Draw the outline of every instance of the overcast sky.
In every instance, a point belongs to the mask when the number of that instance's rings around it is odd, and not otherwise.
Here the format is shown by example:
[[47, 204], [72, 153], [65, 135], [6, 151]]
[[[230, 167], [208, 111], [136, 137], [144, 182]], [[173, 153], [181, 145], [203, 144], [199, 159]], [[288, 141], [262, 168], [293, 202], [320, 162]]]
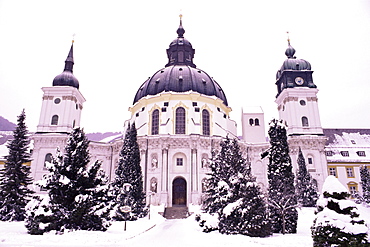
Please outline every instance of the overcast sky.
[[275, 99], [276, 94], [275, 75], [286, 58], [287, 38], [286, 31], [290, 32], [291, 45], [296, 49], [296, 56], [310, 62], [314, 71], [313, 78], [319, 90], [319, 104], [322, 126], [326, 128], [370, 128], [370, 1], [297, 1], [204, 1], [200, 0], [172, 1], [80, 1], [0, 0], [0, 115], [14, 122], [22, 109], [26, 109], [28, 128], [34, 132], [39, 120], [42, 98], [42, 87], [51, 86], [54, 78], [64, 70], [64, 63], [71, 45], [72, 35], [76, 33], [74, 47], [74, 74], [80, 82], [80, 90], [86, 99], [82, 115], [81, 125], [88, 132], [120, 131], [125, 120], [130, 117], [128, 110], [132, 103], [137, 90], [144, 81], [167, 63], [166, 51], [171, 41], [177, 37], [176, 31], [179, 24], [179, 12], [183, 13], [183, 25], [186, 31], [185, 36], [192, 44], [196, 51], [194, 61], [198, 68], [203, 69], [221, 85], [233, 110], [230, 117], [239, 123], [242, 106], [262, 106], [266, 122], [278, 115]]

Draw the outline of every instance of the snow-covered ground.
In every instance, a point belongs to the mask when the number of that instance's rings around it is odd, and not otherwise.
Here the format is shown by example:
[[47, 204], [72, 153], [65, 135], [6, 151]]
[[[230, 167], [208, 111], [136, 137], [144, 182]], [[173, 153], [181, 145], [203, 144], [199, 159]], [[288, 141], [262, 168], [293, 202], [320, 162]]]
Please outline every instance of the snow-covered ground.
[[[276, 234], [267, 238], [253, 238], [241, 235], [222, 235], [217, 232], [203, 233], [194, 218], [194, 214], [187, 219], [175, 220], [166, 220], [154, 211], [158, 208], [152, 208], [151, 220], [147, 218], [132, 222], [127, 222], [127, 228], [124, 232], [124, 222], [114, 222], [110, 228], [105, 232], [91, 231], [77, 231], [66, 233], [62, 235], [56, 235], [52, 233], [41, 235], [28, 235], [23, 222], [0, 222], [0, 247], [16, 246], [23, 247], [46, 246], [44, 247], [61, 246], [65, 247], [80, 246], [100, 247], [109, 246], [124, 246], [137, 247], [145, 246], [158, 247], [175, 246], [198, 247], [210, 246], [214, 247], [223, 246], [272, 246], [277, 247], [282, 246], [286, 247], [301, 246], [313, 246], [310, 230], [314, 217], [314, 208], [305, 208], [299, 209], [298, 234]], [[370, 223], [370, 208], [366, 208], [359, 206], [360, 211]]]

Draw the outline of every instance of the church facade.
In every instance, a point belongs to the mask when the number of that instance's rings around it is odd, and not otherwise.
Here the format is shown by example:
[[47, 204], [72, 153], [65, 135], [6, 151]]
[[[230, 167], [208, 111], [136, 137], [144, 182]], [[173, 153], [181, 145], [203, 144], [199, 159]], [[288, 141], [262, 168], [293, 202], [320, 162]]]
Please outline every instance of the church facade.
[[[124, 124], [132, 123], [136, 125], [141, 156], [141, 164], [148, 203], [170, 206], [178, 205], [201, 204], [205, 178], [209, 171], [208, 166], [213, 150], [218, 150], [220, 141], [227, 136], [238, 139], [244, 156], [251, 165], [253, 174], [264, 189], [267, 185], [267, 159], [261, 159], [261, 153], [269, 147], [265, 134], [265, 123], [263, 111], [260, 107], [242, 109], [242, 136], [238, 137], [236, 123], [229, 116], [231, 110], [224, 92], [219, 84], [204, 71], [198, 68], [193, 61], [195, 51], [190, 43], [184, 36], [185, 31], [180, 20], [180, 25], [177, 31], [177, 38], [172, 41], [167, 50], [168, 63], [140, 86], [134, 98], [133, 104], [129, 109], [132, 117]], [[288, 138], [293, 166], [297, 168], [298, 149], [302, 149], [310, 173], [320, 189], [328, 173], [326, 150], [327, 140], [320, 122], [317, 94], [318, 90], [313, 80], [310, 62], [294, 57], [295, 49], [289, 43], [286, 52], [287, 57], [277, 74], [276, 81], [277, 92], [276, 101], [280, 117], [288, 127]], [[65, 64], [64, 71], [53, 80], [52, 87], [43, 87], [42, 107], [37, 131], [32, 137], [34, 143], [33, 156], [31, 167], [34, 180], [39, 180], [47, 172], [45, 165], [55, 153], [56, 147], [64, 147], [69, 133], [75, 127], [80, 125], [81, 113], [85, 100], [79, 89], [79, 83], [73, 74], [73, 42]], [[123, 141], [122, 136], [111, 141], [91, 141], [90, 145], [91, 161], [101, 160], [105, 171], [112, 181]]]

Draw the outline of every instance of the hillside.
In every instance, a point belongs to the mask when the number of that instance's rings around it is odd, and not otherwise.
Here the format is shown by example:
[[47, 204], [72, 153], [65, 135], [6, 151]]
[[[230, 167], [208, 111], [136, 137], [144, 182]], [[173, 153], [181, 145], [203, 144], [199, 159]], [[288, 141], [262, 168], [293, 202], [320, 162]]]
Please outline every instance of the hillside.
[[15, 128], [16, 126], [17, 125], [9, 121], [1, 116], [0, 117], [0, 131], [13, 131]]

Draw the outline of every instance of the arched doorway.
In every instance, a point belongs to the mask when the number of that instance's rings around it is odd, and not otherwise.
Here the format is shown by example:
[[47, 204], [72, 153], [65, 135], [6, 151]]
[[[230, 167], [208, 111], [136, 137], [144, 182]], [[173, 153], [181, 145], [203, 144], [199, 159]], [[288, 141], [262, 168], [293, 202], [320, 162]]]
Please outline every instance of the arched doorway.
[[173, 183], [172, 194], [172, 202], [173, 206], [186, 206], [187, 202], [187, 186], [185, 178], [179, 177], [175, 179], [174, 179]]

